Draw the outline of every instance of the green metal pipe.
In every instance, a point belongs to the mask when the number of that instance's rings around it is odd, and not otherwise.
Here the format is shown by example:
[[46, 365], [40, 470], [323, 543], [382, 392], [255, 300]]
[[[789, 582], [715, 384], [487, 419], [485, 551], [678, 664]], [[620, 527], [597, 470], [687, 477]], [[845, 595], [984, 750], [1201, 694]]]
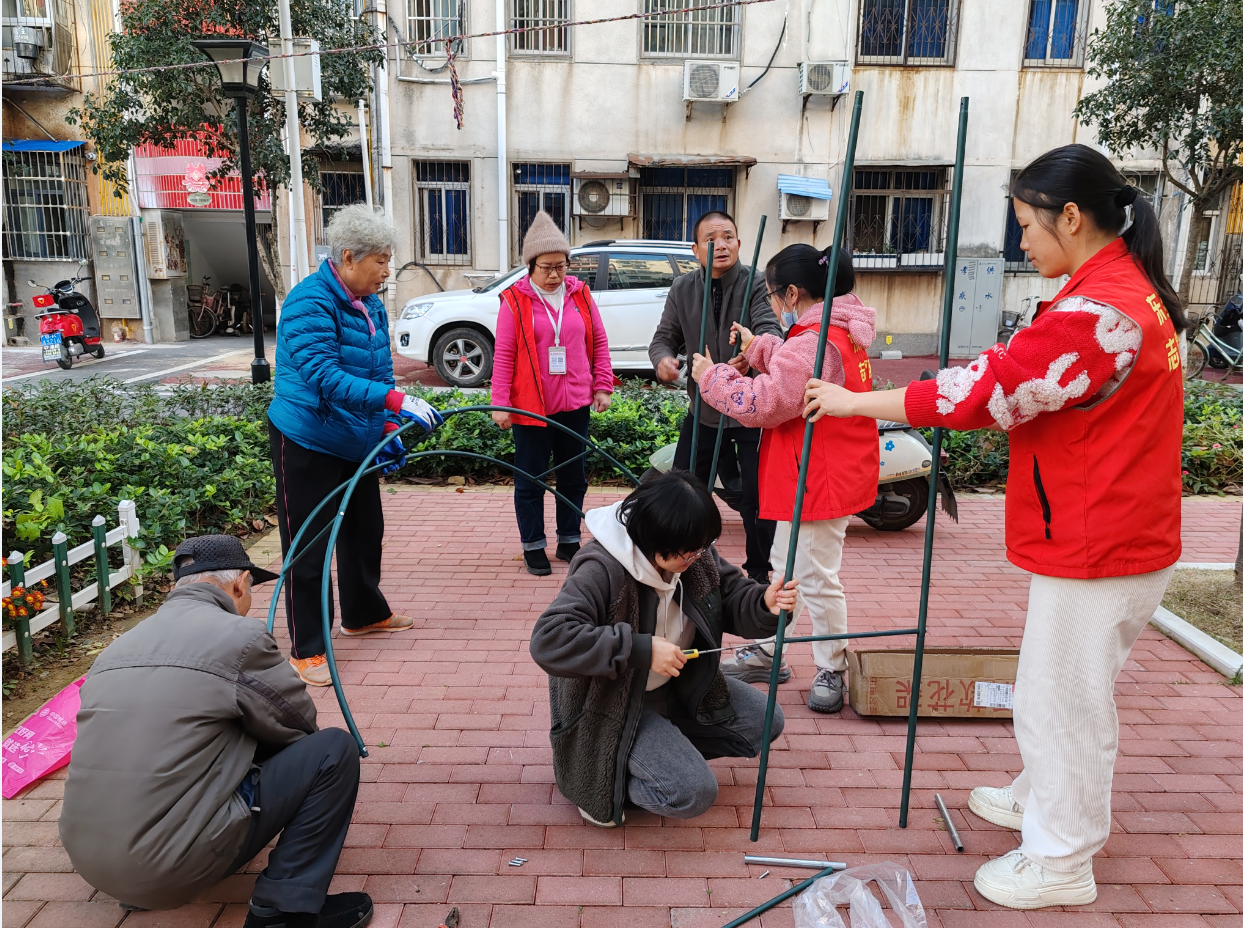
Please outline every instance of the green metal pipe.
[[[829, 288], [824, 299], [813, 374], [818, 380], [822, 373], [832, 309], [832, 288], [836, 277], [841, 247], [849, 214], [849, 204], [853, 175], [853, 168], [864, 92], [856, 90], [843, 169], [837, 216], [828, 271]], [[772, 728], [778, 690], [778, 679], [786, 623], [792, 617], [783, 609], [778, 619], [768, 697], [765, 715], [750, 837], [751, 842], [758, 841]], [[805, 427], [787, 555], [784, 583], [792, 581], [806, 486], [814, 425], [809, 419]]]
[[58, 531], [53, 537], [53, 550], [60, 617], [66, 636], [71, 637], [75, 634], [75, 615], [72, 606], [72, 596], [68, 558], [68, 540], [66, 534]]
[[[688, 352], [687, 364], [688, 366], [687, 375], [689, 378], [694, 353], [704, 353], [706, 346], [706, 332], [708, 315], [711, 309], [712, 273], [714, 258], [714, 243], [709, 241], [707, 247], [707, 257], [704, 274], [704, 292], [702, 305], [700, 333], [695, 352]], [[696, 384], [695, 391], [695, 399], [692, 424], [692, 434], [689, 471], [694, 474], [697, 469], [697, 452], [701, 407], [701, 397]]]
[[[29, 666], [33, 658], [32, 641], [30, 630], [30, 616], [18, 618], [14, 621], [19, 662], [24, 666]], [[27, 555], [21, 552], [13, 551], [8, 558], [8, 564], [11, 589], [25, 586], [25, 560]]]
[[[765, 213], [761, 218], [757, 235], [753, 259], [748, 273], [743, 306], [739, 322], [744, 328], [748, 323], [752, 290], [766, 224], [767, 217]], [[708, 485], [710, 492], [715, 493], [715, 485], [726, 415], [721, 414], [718, 421], [713, 454], [709, 474]], [[736, 357], [741, 347], [741, 339], [737, 339], [733, 346], [730, 358]]]
[[[926, 631], [941, 449], [944, 431], [938, 427], [933, 429], [932, 465], [929, 477], [929, 491], [924, 544], [917, 638], [911, 684], [911, 698], [902, 786], [899, 824], [903, 829], [907, 827], [919, 698], [922, 680], [923, 647]], [[941, 327], [939, 364], [941, 368], [947, 367], [959, 230], [969, 103], [969, 97], [961, 97], [954, 174], [944, 259], [943, 301]]]
[[106, 537], [105, 521], [102, 516], [97, 515], [92, 522], [92, 530], [94, 545], [98, 590], [99, 616], [107, 615], [111, 610], [110, 577], [111, 573], [109, 567]]
[[834, 872], [836, 868], [828, 867], [806, 880], [794, 886], [760, 906], [726, 924], [723, 928], [738, 928], [788, 899], [800, 893], [811, 886], [815, 881]]

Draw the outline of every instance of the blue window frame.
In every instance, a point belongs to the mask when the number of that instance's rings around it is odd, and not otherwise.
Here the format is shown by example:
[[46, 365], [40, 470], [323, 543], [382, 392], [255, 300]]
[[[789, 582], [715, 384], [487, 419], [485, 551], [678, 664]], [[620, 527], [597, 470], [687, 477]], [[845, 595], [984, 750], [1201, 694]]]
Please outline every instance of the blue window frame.
[[928, 66], [953, 64], [959, 0], [861, 0], [857, 61], [861, 64]]
[[1086, 33], [1086, 14], [1089, 0], [1030, 0], [1029, 14], [1024, 53], [1024, 66], [1081, 67]]
[[642, 169], [640, 176], [643, 238], [676, 241], [690, 241], [695, 222], [705, 213], [715, 210], [729, 212], [733, 195], [734, 179], [734, 168], [686, 168], [659, 167]]
[[856, 269], [874, 269], [936, 267], [943, 263], [946, 212], [943, 208], [947, 191], [947, 170], [939, 168], [918, 169], [862, 168], [855, 171], [850, 234]]
[[512, 168], [516, 220], [514, 247], [515, 253], [520, 253], [522, 240], [538, 212], [541, 208], [548, 213], [560, 229], [569, 237], [571, 180], [569, 164], [513, 163]]
[[422, 259], [430, 263], [456, 265], [470, 263], [470, 191], [469, 162], [418, 161], [414, 163], [419, 219], [419, 251]]

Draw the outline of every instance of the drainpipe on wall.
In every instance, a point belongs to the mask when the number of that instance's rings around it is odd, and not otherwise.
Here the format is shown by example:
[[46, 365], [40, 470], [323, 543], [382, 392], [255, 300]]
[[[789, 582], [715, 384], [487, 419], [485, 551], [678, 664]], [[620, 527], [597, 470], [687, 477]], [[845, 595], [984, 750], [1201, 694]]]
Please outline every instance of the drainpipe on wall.
[[497, 152], [498, 264], [498, 274], [503, 274], [508, 270], [509, 232], [508, 205], [506, 98], [506, 74], [507, 38], [504, 34], [506, 27], [506, 0], [495, 0], [496, 58]]
[[[383, 205], [385, 219], [392, 226], [394, 217], [391, 138], [390, 129], [390, 103], [388, 89], [388, 72], [389, 56], [386, 50], [384, 64], [377, 69], [376, 84], [376, 106], [380, 135], [380, 155]], [[395, 276], [393, 269], [395, 262], [390, 267], [390, 277], [385, 293], [386, 307], [391, 315], [395, 294]], [[387, 36], [388, 30], [387, 0], [377, 0], [376, 6], [378, 17], [383, 26], [383, 34]]]
[[365, 202], [369, 209], [374, 207], [371, 173], [372, 170], [368, 136], [366, 101], [360, 98], [357, 105], [357, 116], [360, 135], [360, 151], [363, 170], [365, 193]]
[[306, 228], [301, 151], [301, 142], [294, 59], [290, 55], [294, 53], [289, 0], [278, 0], [278, 11], [281, 53], [285, 56], [281, 62], [286, 90], [284, 97], [286, 116], [286, 127], [291, 173], [289, 185], [291, 224], [291, 237], [294, 277], [293, 286], [309, 275], [309, 261]]
[[137, 174], [135, 157], [131, 149], [126, 165], [131, 217], [131, 245], [134, 257], [134, 264], [139, 280], [136, 288], [138, 299], [144, 340], [145, 344], [155, 344], [151, 311], [153, 297], [147, 273], [144, 230], [141, 225], [142, 217], [137, 191]]

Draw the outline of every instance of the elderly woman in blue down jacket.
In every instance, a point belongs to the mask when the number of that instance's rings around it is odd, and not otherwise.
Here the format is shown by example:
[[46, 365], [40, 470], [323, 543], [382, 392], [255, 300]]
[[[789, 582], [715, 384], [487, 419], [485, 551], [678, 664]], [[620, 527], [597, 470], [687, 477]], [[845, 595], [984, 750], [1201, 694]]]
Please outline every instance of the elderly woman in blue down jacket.
[[[275, 397], [268, 410], [271, 453], [275, 476], [278, 523], [283, 554], [313, 510], [341, 483], [352, 477], [365, 455], [404, 419], [416, 419], [428, 432], [442, 421], [437, 411], [425, 402], [395, 389], [387, 314], [379, 294], [387, 279], [394, 241], [393, 229], [369, 208], [360, 204], [339, 211], [325, 233], [333, 252], [313, 275], [299, 283], [285, 299], [278, 328]], [[412, 618], [394, 614], [379, 588], [383, 517], [378, 475], [373, 473], [359, 481], [346, 512], [336, 546], [342, 634], [350, 636], [411, 628]], [[285, 578], [285, 602], [291, 640], [291, 663], [307, 685], [329, 685], [321, 597], [326, 538], [303, 556]], [[387, 474], [404, 464], [404, 448], [394, 437], [376, 460], [388, 463]], [[303, 537], [311, 539], [336, 515], [331, 505], [318, 515]]]

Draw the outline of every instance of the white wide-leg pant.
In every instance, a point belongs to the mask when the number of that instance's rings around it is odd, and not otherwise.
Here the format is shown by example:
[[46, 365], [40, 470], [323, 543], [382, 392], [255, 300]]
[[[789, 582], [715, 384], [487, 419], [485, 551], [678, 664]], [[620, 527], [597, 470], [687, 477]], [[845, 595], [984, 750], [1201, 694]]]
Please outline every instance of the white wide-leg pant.
[[[846, 597], [839, 576], [846, 530], [849, 516], [836, 519], [803, 522], [800, 530], [793, 577], [798, 580], [799, 601], [796, 605], [793, 619], [786, 630], [786, 637], [792, 636], [805, 604], [810, 615], [812, 635], [846, 634], [848, 630]], [[812, 651], [817, 668], [844, 671], [848, 668], [845, 655], [847, 641], [812, 642]], [[778, 522], [771, 557], [774, 578], [784, 575], [791, 528], [791, 522]], [[771, 653], [770, 638], [761, 643]]]
[[1159, 606], [1174, 566], [1142, 575], [1084, 580], [1034, 575], [1030, 585], [1029, 603], [1014, 693], [1014, 729], [1025, 769], [1012, 783], [1014, 797], [1024, 808], [1021, 849], [1026, 856], [1051, 871], [1070, 873], [1079, 869], [1104, 846], [1109, 835], [1112, 780], [1118, 741], [1118, 723], [1113, 687], [1133, 645]]

